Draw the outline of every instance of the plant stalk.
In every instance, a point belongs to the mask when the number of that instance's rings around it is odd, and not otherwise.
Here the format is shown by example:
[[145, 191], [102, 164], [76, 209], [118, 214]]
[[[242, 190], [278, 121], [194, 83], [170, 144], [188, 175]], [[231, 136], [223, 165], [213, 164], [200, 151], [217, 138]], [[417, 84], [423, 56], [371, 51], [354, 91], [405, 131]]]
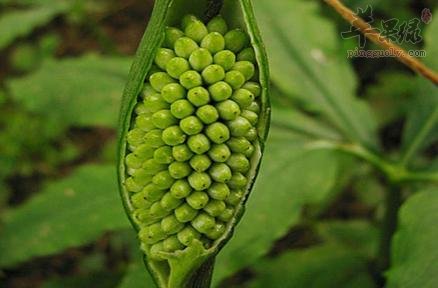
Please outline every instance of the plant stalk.
[[185, 287], [186, 288], [209, 288], [211, 285], [214, 267], [215, 257], [212, 257], [202, 264], [202, 265], [195, 273], [189, 281]]

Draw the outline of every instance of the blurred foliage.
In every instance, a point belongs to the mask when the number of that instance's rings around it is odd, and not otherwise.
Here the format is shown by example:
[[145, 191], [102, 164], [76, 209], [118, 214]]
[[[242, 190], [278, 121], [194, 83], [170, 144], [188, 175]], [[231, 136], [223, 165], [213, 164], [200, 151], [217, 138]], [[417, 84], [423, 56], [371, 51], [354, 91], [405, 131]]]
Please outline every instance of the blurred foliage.
[[[300, 0], [254, 0], [255, 9], [271, 62], [274, 107], [271, 132], [260, 174], [243, 219], [235, 231], [235, 235], [217, 258], [214, 277], [214, 287], [379, 287], [383, 283], [374, 271], [379, 239], [378, 227], [382, 220], [383, 196], [388, 189], [388, 182], [402, 176], [423, 181], [404, 181], [399, 187], [406, 199], [400, 211], [400, 227], [393, 240], [392, 255], [393, 266], [387, 271], [388, 287], [437, 287], [436, 268], [436, 236], [437, 187], [438, 89], [392, 59], [347, 59], [346, 50], [357, 47], [357, 39], [342, 40], [340, 33], [349, 30], [349, 25], [321, 2]], [[122, 210], [115, 181], [115, 138], [120, 98], [134, 52], [149, 15], [152, 1], [78, 0], [0, 0], [0, 225], [0, 286], [9, 288], [34, 287], [115, 287], [130, 288], [154, 286], [141, 261], [136, 239]], [[436, 9], [432, 0], [413, 1], [348, 0], [344, 3], [353, 9], [373, 5], [376, 25], [389, 18], [405, 20], [420, 16], [422, 8]], [[431, 67], [438, 69], [438, 13], [435, 9], [434, 22], [421, 25], [423, 41], [415, 45], [405, 45], [409, 49], [425, 49], [428, 54], [423, 60]], [[368, 42], [367, 49], [377, 48]]]

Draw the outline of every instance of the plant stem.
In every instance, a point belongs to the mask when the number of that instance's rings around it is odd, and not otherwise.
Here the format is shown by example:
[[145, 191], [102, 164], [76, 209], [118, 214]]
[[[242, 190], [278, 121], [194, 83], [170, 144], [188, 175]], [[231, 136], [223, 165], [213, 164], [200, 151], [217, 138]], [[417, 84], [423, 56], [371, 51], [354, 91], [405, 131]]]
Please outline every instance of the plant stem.
[[424, 64], [415, 58], [409, 55], [404, 49], [393, 43], [388, 39], [382, 35], [368, 23], [362, 19], [338, 0], [324, 0], [327, 4], [331, 6], [339, 14], [353, 26], [359, 29], [366, 37], [379, 46], [384, 48], [395, 52], [399, 61], [407, 66], [414, 71], [418, 73], [431, 81], [436, 85], [438, 85], [438, 74], [434, 71], [425, 66]]
[[211, 286], [211, 282], [213, 274], [214, 265], [215, 259], [213, 256], [212, 258], [208, 259], [196, 272], [190, 280], [186, 287], [184, 288], [208, 288]]
[[391, 245], [392, 238], [397, 228], [398, 222], [398, 212], [400, 207], [402, 203], [402, 198], [401, 191], [400, 187], [389, 184], [392, 187], [386, 191], [385, 200], [385, 211], [383, 220], [381, 226], [381, 234], [379, 250], [378, 259], [378, 269], [381, 274], [386, 271], [389, 267], [390, 263]]

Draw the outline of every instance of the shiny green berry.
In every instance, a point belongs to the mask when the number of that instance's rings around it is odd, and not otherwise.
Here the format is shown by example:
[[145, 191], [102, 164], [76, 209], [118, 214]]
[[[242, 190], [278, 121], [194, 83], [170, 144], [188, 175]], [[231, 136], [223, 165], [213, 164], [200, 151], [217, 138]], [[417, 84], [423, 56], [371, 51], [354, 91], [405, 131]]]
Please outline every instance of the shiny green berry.
[[143, 141], [149, 145], [154, 148], [157, 148], [163, 146], [164, 144], [162, 137], [162, 130], [158, 129], [154, 129], [146, 133], [143, 138]]
[[181, 75], [179, 79], [181, 85], [187, 89], [189, 89], [202, 85], [202, 78], [200, 74], [196, 71], [192, 70], [188, 70], [190, 71], [187, 71], [182, 74]]
[[162, 207], [160, 201], [153, 203], [150, 209], [150, 215], [153, 219], [158, 220], [170, 214], [169, 211], [168, 211]]
[[245, 135], [246, 138], [250, 141], [255, 141], [258, 137], [258, 133], [256, 128], [252, 127]]
[[217, 144], [220, 144], [226, 142], [230, 137], [230, 131], [226, 125], [222, 123], [218, 122], [211, 124], [207, 127], [205, 132], [209, 139], [213, 142]]
[[161, 95], [164, 100], [165, 101], [170, 104], [174, 103], [176, 101], [184, 98], [186, 93], [185, 89], [180, 84], [176, 83], [170, 83], [172, 84], [168, 84], [162, 88]]
[[166, 235], [161, 226], [158, 222], [149, 226], [145, 227], [142, 228], [139, 233], [139, 238], [144, 242], [148, 244], [153, 244], [165, 238], [167, 236]]
[[187, 136], [184, 133], [180, 128], [179, 126], [173, 126], [166, 128], [162, 133], [162, 139], [164, 143], [171, 146], [175, 146], [184, 143], [185, 140]]
[[132, 129], [134, 130], [129, 131], [127, 135], [127, 141], [130, 145], [137, 146], [143, 143], [143, 137], [146, 135], [144, 131], [140, 129]]
[[126, 163], [127, 167], [137, 169], [141, 167], [143, 163], [143, 160], [133, 153], [129, 153], [125, 158], [125, 165]]
[[161, 229], [168, 235], [174, 234], [178, 232], [184, 228], [184, 224], [177, 220], [176, 216], [172, 214], [168, 216], [167, 216], [161, 220]]
[[226, 101], [219, 102], [216, 106], [217, 109], [219, 113], [220, 118], [227, 121], [235, 120], [241, 113], [241, 111], [240, 107], [235, 101], [231, 100], [224, 100]]
[[214, 54], [223, 50], [224, 50], [225, 44], [225, 40], [223, 36], [220, 33], [216, 32], [211, 32], [203, 38], [201, 43], [201, 47], [206, 49], [210, 51], [213, 55]]
[[160, 201], [161, 206], [166, 210], [168, 211], [172, 211], [176, 208], [180, 206], [183, 202], [183, 200], [175, 197], [170, 193], [169, 192], [165, 194], [164, 194]]
[[236, 62], [236, 57], [234, 53], [232, 51], [228, 50], [224, 50], [215, 54], [213, 58], [213, 62], [223, 67], [225, 71], [230, 71], [228, 70], [232, 69]]
[[245, 83], [242, 88], [243, 88], [251, 92], [255, 97], [259, 97], [261, 94], [261, 87], [258, 83], [250, 81], [249, 81]]
[[154, 61], [155, 63], [160, 69], [165, 70], [166, 70], [166, 66], [168, 62], [176, 56], [173, 50], [165, 48], [159, 48], [156, 54]]
[[191, 14], [188, 14], [186, 15], [182, 18], [181, 25], [184, 30], [190, 23], [199, 21], [199, 20], [195, 15]]
[[212, 200], [208, 202], [208, 203], [204, 208], [203, 210], [209, 214], [211, 216], [216, 217], [218, 216], [225, 211], [226, 207], [226, 205], [224, 201], [216, 200]]
[[231, 99], [238, 103], [241, 108], [244, 109], [250, 106], [251, 104], [254, 100], [255, 96], [249, 90], [243, 89], [239, 89], [235, 91], [231, 97]]
[[177, 79], [185, 72], [191, 69], [188, 61], [185, 59], [181, 57], [176, 57], [170, 60], [169, 60], [166, 66], [166, 70], [167, 72], [172, 78]]
[[210, 105], [205, 105], [203, 106], [198, 108], [196, 112], [197, 117], [205, 124], [210, 124], [215, 122], [218, 120], [219, 116], [217, 109], [214, 106]]
[[207, 27], [208, 31], [211, 32], [217, 32], [223, 35], [225, 35], [228, 30], [228, 26], [225, 20], [220, 16], [216, 16], [208, 22]]
[[212, 198], [218, 200], [225, 200], [228, 196], [230, 194], [230, 190], [228, 186], [226, 184], [222, 183], [213, 183], [209, 189], [207, 191], [208, 195]]
[[152, 181], [152, 176], [143, 169], [136, 169], [132, 174], [132, 176], [135, 182], [140, 185], [143, 186], [147, 184]]
[[246, 108], [248, 110], [254, 112], [258, 114], [260, 113], [260, 105], [255, 101], [253, 101], [250, 106]]
[[207, 170], [210, 167], [212, 163], [209, 157], [205, 155], [196, 155], [191, 158], [190, 163], [191, 167], [197, 172], [203, 172]]
[[191, 226], [187, 226], [177, 234], [177, 237], [180, 242], [186, 246], [192, 245], [191, 244], [194, 239], [200, 240], [201, 236], [201, 234], [192, 227]]
[[210, 142], [208, 138], [203, 134], [198, 134], [196, 135], [190, 136], [188, 139], [187, 144], [191, 151], [192, 151], [196, 154], [202, 154], [207, 152], [210, 148]]
[[166, 165], [158, 163], [155, 159], [151, 159], [147, 160], [143, 163], [142, 168], [144, 171], [150, 175], [154, 175], [157, 173], [161, 171], [164, 171], [167, 167]]
[[226, 225], [223, 223], [216, 223], [216, 225], [206, 233], [206, 235], [209, 239], [216, 240], [220, 238], [225, 232], [226, 230]]
[[232, 136], [236, 137], [245, 136], [252, 127], [251, 123], [246, 119], [240, 116], [233, 120], [228, 122], [228, 126], [230, 130]]
[[177, 124], [177, 120], [172, 114], [170, 110], [164, 109], [166, 110], [162, 110], [155, 112], [152, 116], [152, 121], [155, 127], [162, 129], [164, 129], [170, 126]]
[[145, 107], [147, 107], [149, 111], [153, 113], [163, 109], [168, 109], [169, 105], [162, 97], [160, 94], [155, 94], [145, 99], [144, 102]]
[[203, 39], [205, 38], [208, 33], [207, 27], [201, 22], [201, 21], [198, 20], [194, 21], [190, 21], [186, 26], [184, 30], [186, 36], [189, 37], [195, 41], [199, 43]]
[[233, 174], [229, 182], [227, 183], [230, 188], [233, 189], [244, 189], [246, 186], [248, 182], [248, 179], [242, 173], [238, 173], [238, 172]]
[[154, 157], [155, 161], [161, 164], [169, 164], [173, 162], [172, 148], [168, 146], [163, 146], [155, 150], [154, 155]]
[[209, 199], [208, 195], [205, 192], [197, 191], [189, 195], [186, 199], [188, 205], [194, 209], [199, 210], [205, 207], [207, 204], [209, 200]]
[[165, 47], [172, 49], [174, 49], [175, 42], [180, 38], [184, 36], [184, 33], [180, 30], [176, 28], [171, 27], [167, 27], [165, 33], [165, 38], [164, 43]]
[[256, 62], [255, 53], [253, 48], [251, 47], [250, 47], [243, 49], [237, 56], [237, 60], [240, 61], [248, 61], [254, 63]]
[[233, 153], [229, 158], [227, 161], [227, 165], [231, 168], [232, 171], [236, 172], [247, 173], [250, 168], [250, 163], [248, 159], [242, 154], [238, 153]]
[[144, 160], [149, 159], [153, 157], [154, 151], [155, 149], [146, 143], [138, 146], [136, 148], [133, 153], [140, 159]]
[[223, 69], [221, 65], [214, 64], [207, 66], [202, 72], [202, 77], [205, 83], [209, 84], [213, 84], [222, 80], [225, 78], [225, 72], [224, 67]]
[[254, 112], [249, 110], [243, 110], [241, 114], [242, 117], [248, 120], [251, 124], [251, 125], [255, 126], [256, 125], [258, 121], [258, 117], [257, 113]]
[[233, 67], [233, 70], [236, 70], [240, 72], [244, 75], [246, 80], [250, 80], [255, 74], [255, 68], [254, 64], [248, 61], [239, 61], [235, 63]]
[[231, 170], [229, 166], [223, 163], [214, 163], [209, 170], [209, 173], [212, 179], [217, 182], [224, 183], [228, 182], [231, 178], [232, 174]]
[[147, 200], [145, 193], [141, 192], [138, 192], [131, 197], [131, 201], [133, 205], [135, 208], [139, 208], [146, 209], [151, 207], [152, 203], [151, 201]]
[[192, 189], [190, 185], [187, 180], [183, 179], [173, 182], [175, 183], [170, 187], [170, 193], [176, 198], [181, 199], [187, 197], [192, 191]]
[[210, 100], [210, 96], [208, 90], [203, 87], [196, 87], [191, 89], [190, 89], [187, 94], [187, 98], [194, 106], [199, 107], [208, 104]]
[[211, 159], [216, 162], [226, 162], [231, 155], [231, 151], [230, 150], [226, 144], [214, 144], [208, 153], [208, 154]]
[[147, 132], [151, 130], [156, 128], [152, 120], [152, 115], [144, 114], [140, 114], [142, 115], [137, 116], [135, 120], [136, 127], [144, 131], [145, 132]]
[[179, 145], [172, 147], [172, 155], [175, 160], [181, 162], [188, 161], [193, 155], [193, 153], [186, 144], [183, 144]]
[[151, 246], [149, 250], [149, 252], [151, 259], [153, 259], [157, 261], [161, 261], [165, 260], [162, 255], [161, 253], [164, 252], [163, 244], [162, 240], [161, 242], [156, 243]]
[[175, 81], [175, 80], [170, 77], [167, 73], [163, 72], [156, 72], [149, 77], [149, 81], [151, 85], [156, 91], [161, 92], [162, 89], [165, 85], [176, 82]]
[[178, 100], [171, 104], [170, 109], [171, 112], [173, 116], [179, 119], [182, 119], [187, 117], [193, 114], [195, 110], [194, 106], [188, 101], [185, 99], [180, 99], [182, 100]]
[[197, 49], [199, 48], [198, 44], [193, 40], [187, 37], [181, 37], [175, 41], [174, 48], [174, 50], [177, 56], [182, 57], [188, 59], [193, 52]]
[[238, 153], [245, 153], [252, 145], [246, 138], [242, 137], [232, 137], [228, 142], [227, 140], [227, 144], [233, 152]]
[[240, 29], [233, 29], [235, 30], [231, 30], [225, 34], [224, 39], [225, 37], [225, 45], [226, 49], [233, 51], [234, 53], [238, 53], [239, 52], [244, 48], [249, 45], [249, 39], [245, 32], [244, 32]]
[[213, 63], [213, 57], [209, 51], [204, 48], [200, 48], [193, 51], [189, 58], [189, 62], [191, 66], [194, 70], [201, 71], [209, 65]]
[[134, 180], [132, 177], [128, 177], [130, 178], [127, 178], [124, 184], [127, 190], [131, 192], [140, 192], [143, 188], [143, 186], [136, 182]]
[[184, 245], [178, 240], [177, 236], [173, 235], [175, 236], [171, 236], [163, 240], [162, 244], [163, 250], [163, 251], [168, 252], [172, 252], [183, 249], [184, 247]]
[[223, 81], [219, 81], [209, 87], [208, 89], [213, 100], [219, 102], [219, 101], [223, 101], [231, 97], [233, 91], [232, 90], [231, 86], [227, 83]]
[[192, 188], [198, 191], [201, 191], [209, 188], [210, 187], [212, 182], [210, 177], [209, 174], [202, 172], [193, 172], [188, 178], [189, 183]]
[[227, 72], [225, 76], [225, 82], [226, 82], [234, 89], [238, 89], [242, 87], [244, 85], [245, 81], [246, 80], [244, 75], [240, 72], [236, 70], [232, 70], [228, 72]]
[[224, 222], [227, 222], [231, 220], [234, 214], [234, 209], [231, 207], [227, 207], [222, 214], [218, 216], [218, 219]]
[[192, 169], [190, 165], [186, 162], [172, 162], [174, 163], [170, 164], [168, 169], [171, 176], [175, 179], [181, 179], [187, 177], [192, 171]]
[[192, 219], [191, 225], [199, 232], [204, 234], [206, 233], [215, 227], [216, 222], [214, 218], [214, 217], [211, 216], [205, 213], [200, 213], [193, 221]]
[[196, 209], [192, 208], [189, 204], [185, 203], [184, 204], [175, 209], [175, 211], [174, 213], [177, 220], [183, 223], [189, 222], [193, 220], [198, 214], [198, 209]]
[[185, 118], [180, 121], [180, 127], [182, 131], [188, 135], [194, 135], [199, 133], [202, 131], [204, 126], [200, 119], [195, 116], [190, 116], [186, 118]]
[[152, 183], [156, 185], [158, 188], [162, 189], [166, 189], [170, 188], [175, 181], [175, 180], [170, 174], [168, 171], [162, 171], [158, 173], [152, 178]]

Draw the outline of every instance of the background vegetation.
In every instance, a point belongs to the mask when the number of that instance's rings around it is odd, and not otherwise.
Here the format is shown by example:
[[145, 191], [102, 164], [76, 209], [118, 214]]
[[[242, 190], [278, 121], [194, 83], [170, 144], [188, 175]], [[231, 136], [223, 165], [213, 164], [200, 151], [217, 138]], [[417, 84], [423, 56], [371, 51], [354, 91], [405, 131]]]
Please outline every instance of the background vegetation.
[[[438, 89], [391, 58], [348, 60], [346, 50], [357, 47], [357, 39], [341, 39], [341, 32], [351, 28], [321, 1], [289, 0], [254, 0], [256, 12], [270, 57], [273, 88], [273, 123], [265, 157], [256, 187], [248, 203], [247, 212], [233, 238], [217, 259], [214, 281], [216, 287], [356, 287], [382, 287], [387, 279], [387, 287], [438, 287], [438, 254], [438, 186]], [[116, 128], [120, 98], [134, 52], [146, 25], [153, 1], [77, 0], [0, 0], [0, 286], [10, 288], [29, 287], [116, 287], [121, 288], [154, 287], [144, 270], [134, 233], [123, 212], [117, 189], [114, 163]], [[375, 25], [392, 17], [402, 21], [419, 17], [423, 8], [436, 9], [434, 0], [350, 0], [344, 2], [353, 9], [371, 4], [374, 9]], [[415, 45], [405, 43], [406, 49], [425, 49], [428, 54], [423, 62], [438, 70], [438, 10], [434, 11], [435, 20], [428, 24], [421, 23], [423, 41]], [[394, 237], [390, 233], [398, 216], [399, 224]], [[378, 48], [368, 43], [367, 49]]]

